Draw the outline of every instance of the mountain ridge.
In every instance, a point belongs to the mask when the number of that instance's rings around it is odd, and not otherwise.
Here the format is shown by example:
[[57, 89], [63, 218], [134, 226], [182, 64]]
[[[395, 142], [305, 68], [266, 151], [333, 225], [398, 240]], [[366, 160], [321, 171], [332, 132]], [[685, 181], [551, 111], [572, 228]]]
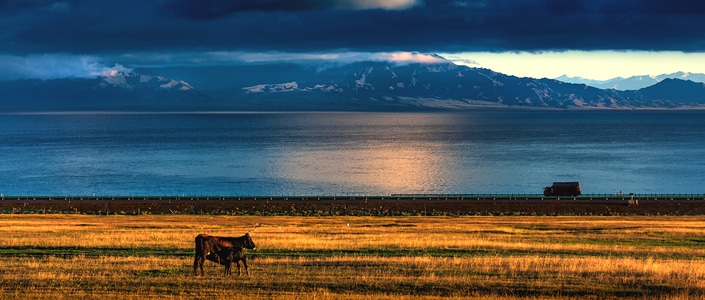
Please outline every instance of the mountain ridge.
[[367, 61], [322, 68], [316, 65], [272, 64], [208, 67], [145, 68], [86, 79], [25, 80], [0, 82], [0, 93], [5, 95], [0, 101], [0, 112], [90, 110], [183, 111], [393, 111], [459, 110], [487, 107], [556, 109], [595, 108], [628, 109], [659, 108], [705, 108], [705, 84], [676, 79], [660, 82], [647, 88], [624, 91], [591, 87], [585, 84], [569, 83], [547, 78], [539, 79], [506, 75], [489, 69], [468, 67], [447, 62], [437, 63], [408, 63], [400, 64], [378, 61]]
[[614, 89], [623, 91], [630, 90], [638, 90], [653, 85], [666, 79], [673, 79], [690, 80], [696, 82], [701, 82], [705, 83], [705, 74], [697, 73], [692, 73], [679, 71], [674, 73], [657, 75], [658, 76], [646, 75], [638, 75], [625, 78], [623, 77], [617, 77], [605, 80], [597, 80], [580, 77], [575, 77], [564, 75], [554, 78], [557, 80], [569, 83], [584, 84], [602, 89]]

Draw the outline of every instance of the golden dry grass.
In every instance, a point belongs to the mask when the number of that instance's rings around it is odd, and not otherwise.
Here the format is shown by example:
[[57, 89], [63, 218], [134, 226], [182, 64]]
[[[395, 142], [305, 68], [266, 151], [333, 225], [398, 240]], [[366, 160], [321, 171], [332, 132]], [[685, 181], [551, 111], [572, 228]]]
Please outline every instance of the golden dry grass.
[[[599, 299], [622, 298], [647, 299], [688, 299], [705, 298], [705, 220], [701, 217], [264, 217], [242, 216], [98, 216], [73, 215], [2, 215], [0, 219], [0, 294], [3, 299], [27, 298], [32, 299], [213, 299], [241, 298], [260, 299], [454, 299]], [[199, 233], [238, 236], [249, 230], [258, 248], [248, 253], [251, 276], [221, 277], [222, 267], [208, 262], [205, 277], [192, 277], [193, 239]]]

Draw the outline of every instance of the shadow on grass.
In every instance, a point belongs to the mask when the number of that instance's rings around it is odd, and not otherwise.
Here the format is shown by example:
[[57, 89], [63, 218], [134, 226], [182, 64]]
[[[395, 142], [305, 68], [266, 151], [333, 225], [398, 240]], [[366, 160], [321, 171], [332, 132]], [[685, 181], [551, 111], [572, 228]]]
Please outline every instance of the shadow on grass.
[[171, 277], [177, 275], [191, 275], [191, 271], [183, 268], [170, 268], [168, 269], [154, 269], [150, 270], [142, 271], [135, 275], [142, 278], [163, 277]]
[[[589, 287], [580, 284], [572, 285], [550, 286], [516, 283], [482, 282], [484, 281], [459, 283], [439, 282], [388, 282], [382, 281], [368, 282], [353, 281], [345, 282], [318, 281], [314, 280], [289, 284], [277, 285], [276, 290], [280, 293], [313, 293], [324, 290], [334, 293], [345, 294], [379, 295], [453, 297], [478, 297], [491, 298], [497, 296], [508, 297], [544, 298], [559, 297], [569, 299], [615, 299], [624, 298], [637, 299], [659, 297], [666, 295], [677, 295], [685, 293], [695, 296], [702, 296], [705, 291], [699, 290], [685, 291], [674, 287], [658, 286], [643, 286], [633, 287], [605, 286], [601, 288]], [[265, 282], [249, 282], [247, 288], [255, 290], [265, 290], [273, 288]]]
[[[418, 257], [422, 256], [435, 257], [466, 257], [509, 256], [536, 255], [563, 257], [619, 257], [638, 258], [671, 259], [683, 258], [692, 259], [692, 255], [682, 257], [677, 253], [659, 253], [599, 252], [592, 251], [550, 250], [538, 251], [534, 249], [473, 249], [439, 248], [413, 249], [389, 248], [384, 249], [364, 248], [360, 249], [326, 250], [310, 249], [297, 250], [293, 249], [259, 249], [255, 251], [249, 250], [246, 254], [248, 259], [267, 258], [302, 257], [317, 257], [321, 258], [332, 257]], [[136, 256], [177, 257], [192, 258], [194, 254], [194, 249], [150, 247], [26, 247], [5, 246], [0, 248], [0, 255], [8, 257], [38, 257], [51, 256], [62, 257], [85, 256], [91, 257], [104, 256], [112, 256], [125, 257]]]
[[187, 250], [175, 248], [153, 248], [137, 247], [133, 248], [123, 247], [13, 247], [0, 247], [0, 255], [16, 257], [41, 257], [46, 256], [69, 257], [82, 255], [85, 256], [119, 256], [123, 257], [134, 256], [161, 256], [165, 257], [184, 256], [193, 256], [193, 250]]

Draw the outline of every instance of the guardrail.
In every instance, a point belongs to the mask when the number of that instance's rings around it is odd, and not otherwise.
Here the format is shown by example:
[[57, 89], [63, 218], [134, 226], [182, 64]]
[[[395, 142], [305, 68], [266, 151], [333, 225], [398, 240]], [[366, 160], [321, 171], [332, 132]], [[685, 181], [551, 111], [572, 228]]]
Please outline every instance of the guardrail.
[[369, 203], [519, 203], [560, 203], [568, 201], [572, 203], [587, 203], [596, 204], [601, 203], [614, 204], [623, 203], [628, 204], [651, 203], [686, 203], [705, 202], [705, 194], [586, 194], [578, 196], [545, 196], [541, 194], [392, 194], [387, 196], [248, 196], [108, 196], [0, 196], [0, 204], [25, 203], [83, 203], [87, 204], [124, 203], [149, 203], [153, 204], [206, 203], [260, 204], [295, 203], [348, 203], [352, 204]]
[[471, 194], [437, 194], [390, 194], [394, 197], [435, 197], [486, 198], [625, 198], [623, 199], [633, 198], [705, 198], [705, 193], [632, 193], [628, 194], [608, 193], [604, 193], [584, 194], [576, 196], [545, 196], [541, 194], [509, 193], [493, 193]]

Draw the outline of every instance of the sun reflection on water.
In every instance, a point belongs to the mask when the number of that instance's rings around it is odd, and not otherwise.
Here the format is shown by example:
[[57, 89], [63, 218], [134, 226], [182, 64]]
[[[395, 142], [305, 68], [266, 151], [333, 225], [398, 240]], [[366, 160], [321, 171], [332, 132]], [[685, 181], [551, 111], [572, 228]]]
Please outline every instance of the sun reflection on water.
[[329, 150], [321, 149], [315, 149], [311, 151], [301, 151], [289, 156], [288, 160], [282, 164], [282, 175], [289, 178], [325, 186], [336, 185], [341, 192], [360, 194], [421, 193], [426, 193], [438, 190], [447, 176], [444, 172], [445, 159], [437, 155], [433, 145], [415, 146], [390, 145], [377, 146], [361, 146], [344, 149]]

